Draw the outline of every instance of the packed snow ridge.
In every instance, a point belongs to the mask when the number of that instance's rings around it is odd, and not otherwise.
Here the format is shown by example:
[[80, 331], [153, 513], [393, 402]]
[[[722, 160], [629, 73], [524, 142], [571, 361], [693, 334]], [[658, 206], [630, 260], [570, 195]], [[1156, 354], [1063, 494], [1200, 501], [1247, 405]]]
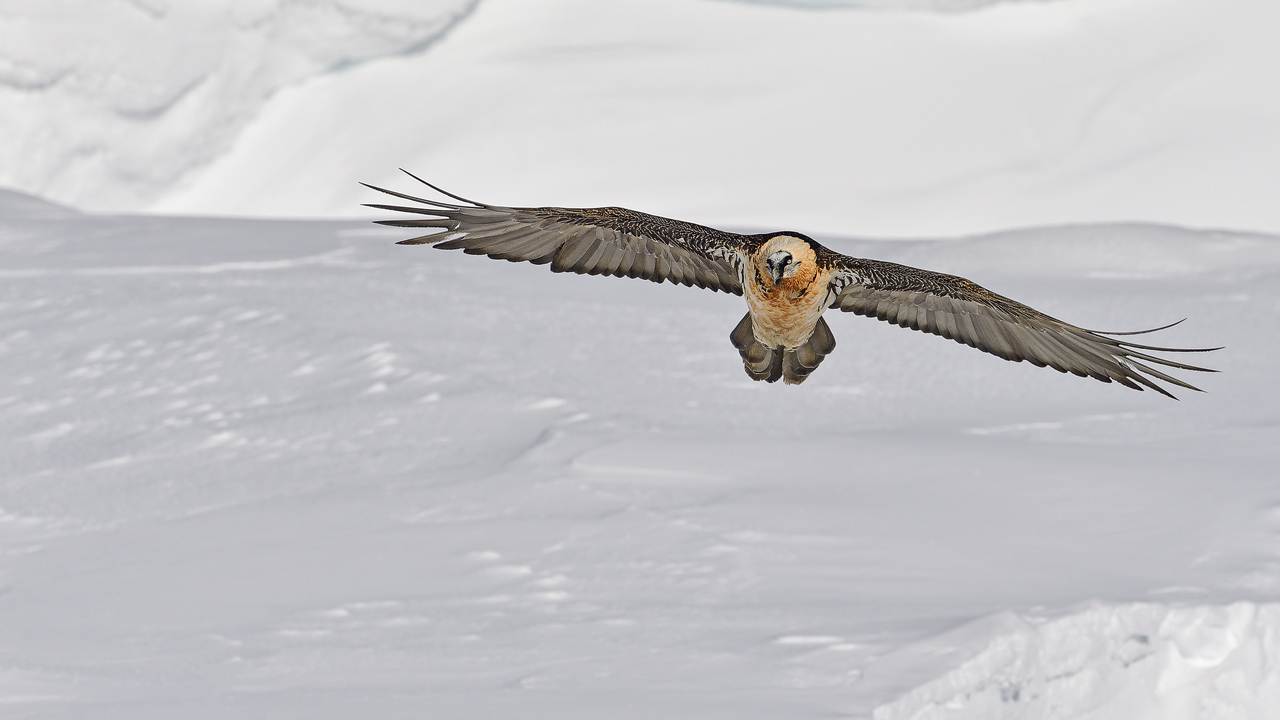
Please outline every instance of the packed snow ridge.
[[[990, 617], [951, 635], [988, 634], [981, 650], [954, 670], [875, 710], [874, 720], [1032, 720], [1082, 718], [1093, 720], [1189, 720], [1193, 718], [1274, 718], [1280, 709], [1280, 605], [1241, 602], [1225, 606], [1172, 607], [1160, 604], [1099, 605], [1053, 620], [1030, 620], [1009, 614]], [[929, 644], [946, 646], [946, 635]]]

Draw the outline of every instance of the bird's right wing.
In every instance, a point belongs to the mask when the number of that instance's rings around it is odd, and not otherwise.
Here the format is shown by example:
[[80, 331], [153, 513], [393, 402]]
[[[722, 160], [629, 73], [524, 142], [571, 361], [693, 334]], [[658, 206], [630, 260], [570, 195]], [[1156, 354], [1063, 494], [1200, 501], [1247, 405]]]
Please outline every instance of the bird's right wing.
[[397, 244], [431, 244], [440, 249], [462, 249], [465, 253], [486, 255], [491, 258], [551, 265], [551, 271], [639, 278], [661, 283], [665, 281], [742, 295], [737, 269], [754, 241], [749, 237], [616, 207], [578, 209], [550, 207], [514, 208], [475, 203], [438, 189], [415, 177], [435, 190], [467, 204], [459, 205], [424, 199], [365, 184], [372, 189], [422, 205], [414, 206], [371, 204], [367, 206], [417, 215], [426, 218], [376, 221], [387, 226], [439, 229]]
[[832, 288], [834, 295], [830, 307], [886, 321], [902, 327], [942, 336], [1014, 362], [1028, 361], [1033, 364], [1142, 390], [1144, 386], [1172, 398], [1172, 394], [1153, 382], [1153, 378], [1194, 391], [1200, 389], [1153, 368], [1150, 364], [1191, 371], [1214, 372], [1208, 369], [1158, 357], [1147, 352], [1204, 352], [1220, 348], [1193, 349], [1146, 346], [1111, 337], [1136, 335], [1166, 328], [1135, 332], [1095, 332], [1060, 321], [963, 278], [892, 263], [848, 257], [825, 249], [828, 265], [834, 269]]

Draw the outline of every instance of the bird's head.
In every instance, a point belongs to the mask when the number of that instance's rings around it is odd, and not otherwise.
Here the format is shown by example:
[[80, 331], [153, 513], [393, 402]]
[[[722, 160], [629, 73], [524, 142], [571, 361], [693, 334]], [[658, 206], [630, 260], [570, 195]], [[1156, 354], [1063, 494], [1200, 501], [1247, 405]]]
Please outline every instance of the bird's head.
[[814, 269], [815, 252], [802, 239], [787, 235], [780, 235], [772, 238], [762, 247], [760, 254], [763, 259], [764, 270], [773, 281], [774, 286], [781, 286], [785, 281], [794, 277], [805, 268], [806, 262], [811, 273]]
[[775, 285], [779, 285], [783, 279], [794, 275], [799, 265], [791, 253], [785, 250], [777, 250], [768, 256], [765, 261], [767, 271], [773, 280]]

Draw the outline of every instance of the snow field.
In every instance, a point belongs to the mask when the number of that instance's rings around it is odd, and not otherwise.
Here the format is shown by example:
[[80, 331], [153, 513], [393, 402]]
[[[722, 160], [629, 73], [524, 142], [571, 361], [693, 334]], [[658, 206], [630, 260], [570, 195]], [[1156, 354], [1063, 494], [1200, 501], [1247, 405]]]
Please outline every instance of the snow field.
[[471, 0], [127, 0], [1, 0], [0, 13], [0, 184], [98, 209], [140, 209], [157, 201], [178, 182], [225, 153], [277, 91], [306, 79], [377, 58], [420, 51], [473, 8]]
[[1261, 90], [1274, 85], [1280, 6], [1268, 0], [1075, 0], [998, 3], [968, 12], [886, 11], [892, 5], [959, 9], [981, 2], [866, 2], [829, 10], [715, 0], [548, 0], [296, 2], [269, 0], [226, 2], [7, 0], [0, 4], [0, 142], [0, 184], [95, 210], [301, 217], [355, 216], [364, 193], [354, 181], [391, 182], [397, 167], [408, 167], [459, 193], [505, 204], [627, 205], [720, 226], [785, 227], [842, 235], [946, 236], [1034, 225], [1138, 221], [1280, 232], [1277, 95]]
[[[1280, 510], [1274, 368], [1280, 275], [1275, 70], [1280, 6], [1266, 0], [835, 1], [292, 0], [0, 0], [0, 183], [94, 210], [301, 217], [286, 221], [86, 213], [0, 190], [0, 715], [20, 718], [869, 718], [876, 720], [1223, 720], [1280, 718]], [[357, 179], [415, 192], [398, 165], [488, 203], [627, 206], [728, 228], [795, 228], [843, 252], [958, 273], [1064, 320], [1110, 331], [1189, 321], [1150, 338], [1167, 346], [1227, 346], [1199, 359], [1222, 374], [1180, 374], [1209, 392], [1178, 392], [1181, 402], [1001, 360], [861, 317], [828, 316], [839, 347], [801, 388], [752, 384], [726, 336], [745, 310], [740, 298], [632, 281], [577, 277], [392, 243], [405, 234], [351, 220], [374, 196]], [[955, 237], [884, 242], [848, 236]]]
[[989, 357], [952, 343], [848, 315], [829, 318], [840, 346], [801, 388], [752, 384], [726, 336], [744, 310], [739, 298], [633, 281], [553, 275], [544, 269], [390, 244], [402, 234], [360, 223], [87, 216], [6, 194], [0, 215], [1, 479], [0, 688], [16, 717], [550, 717], [1098, 717], [1266, 717], [1274, 695], [1275, 600], [1280, 581], [1273, 411], [1272, 334], [1256, 330], [1276, 294], [1280, 247], [1272, 236], [1137, 226], [1051, 228], [948, 241], [826, 240], [840, 251], [956, 271], [1056, 316], [1114, 330], [1191, 317], [1160, 342], [1228, 345], [1208, 361], [1220, 370], [1179, 402]]

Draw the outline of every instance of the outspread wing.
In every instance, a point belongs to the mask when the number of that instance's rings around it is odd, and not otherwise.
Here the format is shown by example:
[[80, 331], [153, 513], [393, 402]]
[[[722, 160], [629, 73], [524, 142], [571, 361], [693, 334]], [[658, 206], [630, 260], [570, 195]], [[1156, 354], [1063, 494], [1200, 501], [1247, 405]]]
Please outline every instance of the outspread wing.
[[616, 207], [580, 209], [548, 207], [536, 208], [513, 208], [476, 203], [450, 194], [413, 176], [434, 189], [466, 204], [451, 204], [417, 197], [369, 185], [371, 189], [421, 204], [417, 206], [369, 204], [370, 207], [426, 216], [422, 219], [383, 220], [380, 224], [398, 227], [439, 229], [431, 233], [405, 240], [397, 244], [431, 244], [438, 249], [456, 249], [514, 262], [549, 263], [552, 271], [640, 278], [660, 283], [664, 281], [742, 295], [742, 290], [735, 267], [749, 251], [753, 238]]
[[1017, 363], [1025, 360], [1039, 367], [1049, 366], [1061, 372], [1090, 377], [1140, 390], [1145, 386], [1172, 398], [1171, 393], [1154, 383], [1153, 379], [1196, 391], [1196, 387], [1156, 369], [1152, 365], [1202, 372], [1215, 371], [1154, 356], [1148, 352], [1205, 352], [1221, 348], [1190, 349], [1157, 347], [1137, 344], [1110, 336], [1130, 336], [1172, 327], [1128, 333], [1091, 331], [1063, 322], [960, 277], [918, 269], [893, 263], [852, 258], [828, 251], [826, 260], [835, 272], [831, 287], [835, 295], [830, 307], [886, 321], [904, 327], [945, 337]]

